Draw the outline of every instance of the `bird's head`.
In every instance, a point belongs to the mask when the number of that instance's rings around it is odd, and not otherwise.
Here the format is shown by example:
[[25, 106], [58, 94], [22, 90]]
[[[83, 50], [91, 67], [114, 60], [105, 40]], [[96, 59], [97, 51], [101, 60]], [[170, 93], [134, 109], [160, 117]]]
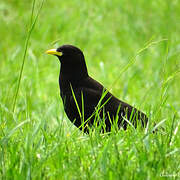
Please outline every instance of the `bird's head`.
[[51, 49], [46, 51], [47, 54], [49, 54], [57, 56], [62, 64], [81, 64], [81, 63], [86, 60], [84, 60], [84, 56], [81, 50], [78, 48], [74, 46], [70, 45], [65, 45], [61, 46], [56, 49]]
[[87, 76], [87, 69], [84, 56], [82, 51], [78, 48], [74, 46], [70, 45], [63, 45], [56, 49], [51, 49], [46, 51], [47, 54], [49, 54], [57, 56], [61, 63], [61, 71], [64, 75], [68, 76], [72, 75], [72, 77], [76, 76], [77, 78], [81, 76]]

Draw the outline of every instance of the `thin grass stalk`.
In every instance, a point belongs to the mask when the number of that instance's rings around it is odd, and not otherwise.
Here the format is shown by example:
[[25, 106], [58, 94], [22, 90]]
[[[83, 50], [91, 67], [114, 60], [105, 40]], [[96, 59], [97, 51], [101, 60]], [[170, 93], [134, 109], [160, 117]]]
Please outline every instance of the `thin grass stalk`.
[[24, 68], [24, 66], [26, 58], [27, 51], [31, 35], [36, 23], [39, 16], [39, 15], [44, 3], [44, 0], [42, 0], [40, 7], [38, 10], [37, 14], [33, 22], [33, 17], [34, 13], [35, 5], [36, 0], [33, 0], [32, 11], [31, 10], [30, 24], [30, 28], [27, 34], [26, 40], [25, 43], [25, 47], [23, 56], [22, 63], [19, 75], [17, 87], [14, 97], [13, 106], [12, 110], [14, 114], [15, 111], [17, 99], [20, 87], [20, 85], [21, 81]]

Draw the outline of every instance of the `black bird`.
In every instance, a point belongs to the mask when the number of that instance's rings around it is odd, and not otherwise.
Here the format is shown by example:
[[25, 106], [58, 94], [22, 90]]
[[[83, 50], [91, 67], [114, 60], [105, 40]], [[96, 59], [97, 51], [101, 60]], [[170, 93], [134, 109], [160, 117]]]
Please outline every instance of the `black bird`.
[[64, 108], [67, 115], [69, 119], [73, 122], [75, 126], [87, 133], [89, 132], [89, 127], [96, 125], [101, 128], [102, 132], [107, 131], [107, 132], [111, 131], [112, 124], [117, 123], [118, 127], [122, 127], [126, 129], [128, 124], [132, 124], [135, 128], [139, 124], [144, 127], [146, 126], [148, 119], [146, 115], [142, 112], [133, 107], [126, 103], [118, 99], [105, 89], [100, 83], [96, 81], [88, 75], [88, 73], [83, 52], [78, 48], [74, 46], [70, 45], [64, 45], [56, 49], [51, 49], [45, 52], [48, 54], [56, 55], [60, 61], [61, 65], [59, 78], [60, 94], [63, 101]]

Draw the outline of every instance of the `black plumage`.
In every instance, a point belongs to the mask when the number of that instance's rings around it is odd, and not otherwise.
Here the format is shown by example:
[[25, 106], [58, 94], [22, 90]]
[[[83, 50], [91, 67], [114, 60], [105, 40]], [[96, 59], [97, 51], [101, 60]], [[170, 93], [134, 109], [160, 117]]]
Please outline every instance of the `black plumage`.
[[63, 101], [65, 111], [68, 117], [78, 128], [82, 129], [86, 132], [88, 132], [88, 127], [91, 127], [94, 123], [95, 119], [98, 126], [104, 120], [104, 125], [101, 130], [111, 131], [111, 127], [115, 120], [117, 120], [118, 127], [122, 127], [126, 129], [129, 122], [136, 127], [139, 121], [143, 127], [146, 126], [148, 119], [146, 115], [142, 112], [133, 107], [126, 103], [118, 99], [105, 89], [100, 83], [96, 81], [88, 75], [87, 69], [84, 56], [81, 50], [75, 46], [69, 45], [64, 45], [56, 49], [52, 49], [47, 51], [48, 54], [52, 54], [57, 56], [60, 61], [61, 65], [59, 78], [60, 92], [61, 97]]

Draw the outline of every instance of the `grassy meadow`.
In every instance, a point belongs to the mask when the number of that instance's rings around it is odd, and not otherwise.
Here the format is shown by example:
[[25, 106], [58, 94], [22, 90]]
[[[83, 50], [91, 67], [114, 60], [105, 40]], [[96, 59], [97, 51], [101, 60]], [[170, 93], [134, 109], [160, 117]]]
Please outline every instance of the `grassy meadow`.
[[[106, 0], [82, 1], [76, 0], [62, 1], [38, 0], [34, 1], [6, 0], [0, 0], [0, 7], [0, 131], [0, 179], [78, 179], [108, 179], [143, 179], [180, 179], [180, 22], [180, 6], [178, 0], [171, 1], [163, 0], [150, 1], [136, 0], [114, 0], [110, 1]], [[100, 134], [95, 130], [88, 135], [82, 133], [69, 121], [63, 109], [62, 101], [60, 97], [58, 80], [60, 64], [57, 58], [49, 56], [44, 53], [48, 48], [55, 48], [64, 44], [71, 44], [79, 47], [84, 53], [89, 73], [92, 77], [100, 82], [117, 97], [141, 110], [147, 114], [150, 120], [146, 129], [129, 127], [126, 131], [122, 130], [116, 132], [112, 131], [110, 135]], [[151, 132], [157, 130], [155, 134]]]

